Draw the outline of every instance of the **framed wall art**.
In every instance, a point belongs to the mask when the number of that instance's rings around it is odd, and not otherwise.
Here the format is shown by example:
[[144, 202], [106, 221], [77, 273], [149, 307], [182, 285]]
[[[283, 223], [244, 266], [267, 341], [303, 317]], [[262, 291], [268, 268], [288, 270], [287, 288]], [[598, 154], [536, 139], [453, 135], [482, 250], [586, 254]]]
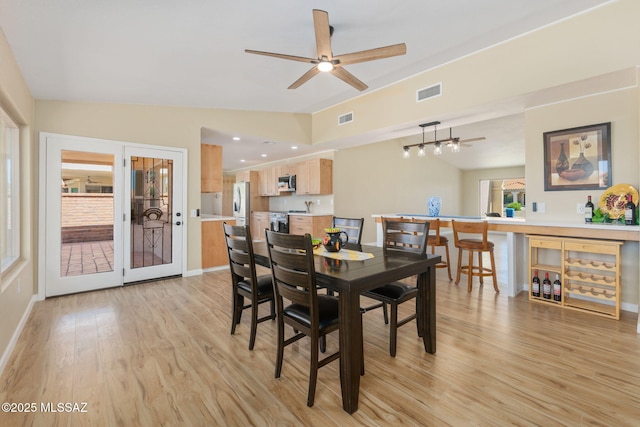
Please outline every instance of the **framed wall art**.
[[543, 133], [544, 145], [544, 159], [545, 191], [576, 190], [588, 190], [607, 189], [611, 184], [611, 122], [548, 132]]

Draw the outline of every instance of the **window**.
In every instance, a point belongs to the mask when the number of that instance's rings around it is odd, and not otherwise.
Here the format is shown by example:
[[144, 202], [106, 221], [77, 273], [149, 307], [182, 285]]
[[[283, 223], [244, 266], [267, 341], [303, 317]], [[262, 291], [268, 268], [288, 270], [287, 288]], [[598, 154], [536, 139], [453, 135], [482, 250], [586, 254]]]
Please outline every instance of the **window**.
[[0, 216], [0, 238], [1, 270], [3, 272], [16, 262], [20, 254], [20, 209], [19, 190], [20, 186], [19, 175], [19, 129], [4, 111], [0, 108], [0, 160], [2, 164], [0, 168], [0, 198], [2, 202]]

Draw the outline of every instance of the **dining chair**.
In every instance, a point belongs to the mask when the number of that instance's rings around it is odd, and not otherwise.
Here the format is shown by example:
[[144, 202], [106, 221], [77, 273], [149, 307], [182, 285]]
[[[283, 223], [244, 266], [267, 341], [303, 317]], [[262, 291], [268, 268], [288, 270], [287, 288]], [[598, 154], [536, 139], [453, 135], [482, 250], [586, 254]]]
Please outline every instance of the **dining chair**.
[[[251, 308], [251, 329], [249, 343], [249, 350], [253, 349], [255, 342], [258, 323], [275, 319], [275, 303], [271, 274], [257, 276], [251, 234], [249, 225], [242, 226], [232, 225], [223, 222], [223, 230], [228, 253], [229, 263], [232, 281], [232, 318], [231, 335], [235, 334], [236, 325], [240, 323], [242, 314], [245, 309]], [[258, 312], [259, 304], [270, 302], [270, 314], [258, 319]], [[244, 305], [244, 298], [250, 299], [250, 304]]]
[[[270, 261], [274, 287], [278, 333], [275, 377], [279, 378], [281, 374], [285, 347], [306, 336], [310, 337], [310, 368], [307, 406], [313, 406], [316, 386], [318, 369], [339, 358], [341, 354], [339, 350], [319, 360], [319, 339], [339, 329], [339, 313], [338, 298], [327, 295], [319, 295], [317, 291], [313, 249], [310, 234], [294, 235], [275, 232], [266, 230], [266, 240]], [[293, 327], [294, 335], [285, 340], [285, 324]], [[290, 305], [284, 306], [284, 299], [290, 301]]]
[[[398, 306], [403, 303], [416, 298], [418, 293], [418, 287], [399, 282], [393, 282], [363, 293], [367, 297], [379, 301], [380, 303], [360, 309], [363, 312], [382, 307], [385, 324], [389, 324], [389, 318], [387, 310], [387, 304], [391, 306], [390, 342], [389, 349], [391, 357], [395, 357], [397, 345], [397, 329], [416, 318], [416, 312], [398, 322]], [[397, 221], [382, 218], [384, 242], [384, 249], [391, 250], [406, 251], [425, 255], [430, 224], [426, 222]]]
[[[459, 284], [461, 274], [467, 274], [468, 278], [468, 292], [472, 291], [472, 280], [474, 276], [479, 277], [480, 284], [483, 284], [483, 278], [487, 276], [491, 276], [493, 280], [493, 284], [495, 292], [499, 292], [499, 288], [497, 283], [494, 253], [494, 243], [488, 240], [488, 225], [487, 221], [459, 221], [451, 220], [454, 236], [454, 245], [458, 250], [457, 277], [455, 283]], [[483, 253], [489, 252], [491, 268], [487, 268], [483, 266]], [[463, 266], [462, 262], [463, 250], [468, 251], [468, 264]], [[473, 258], [474, 253], [477, 253], [478, 264], [474, 265]]]
[[362, 236], [363, 228], [364, 218], [352, 218], [338, 217], [334, 216], [332, 220], [332, 227], [339, 228], [346, 233], [349, 239], [349, 243], [356, 244], [360, 244]]
[[441, 226], [439, 217], [435, 219], [428, 219], [430, 233], [427, 242], [427, 246], [431, 248], [431, 254], [435, 254], [436, 247], [444, 247], [445, 253], [445, 259], [436, 265], [436, 268], [446, 268], [448, 273], [449, 281], [453, 281], [450, 266], [449, 241], [446, 236], [441, 235], [440, 230]]

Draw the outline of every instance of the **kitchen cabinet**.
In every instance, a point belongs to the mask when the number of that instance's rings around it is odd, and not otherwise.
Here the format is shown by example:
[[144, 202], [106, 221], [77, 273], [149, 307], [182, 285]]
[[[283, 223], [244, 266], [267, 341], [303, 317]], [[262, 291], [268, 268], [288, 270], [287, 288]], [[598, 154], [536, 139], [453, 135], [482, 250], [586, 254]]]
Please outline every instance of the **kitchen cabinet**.
[[561, 301], [550, 299], [544, 299], [541, 286], [540, 297], [534, 297], [529, 289], [529, 300], [538, 302], [552, 303], [568, 308], [617, 319], [620, 317], [621, 287], [621, 248], [623, 242], [618, 241], [583, 239], [574, 239], [543, 236], [529, 236], [529, 273], [532, 278], [534, 271], [538, 271], [541, 281], [546, 271], [550, 273], [550, 280], [554, 282], [555, 274], [559, 275], [561, 282]]
[[243, 171], [236, 173], [236, 182], [251, 182], [251, 175], [252, 171], [246, 170], [247, 171]]
[[296, 175], [297, 171], [296, 168], [297, 164], [283, 164], [278, 166], [279, 170], [277, 177], [281, 177], [285, 176]]
[[259, 171], [259, 195], [264, 197], [265, 196], [278, 196], [279, 194], [278, 189], [277, 174], [280, 170], [276, 167], [270, 167]]
[[228, 255], [222, 225], [223, 221], [233, 225], [237, 224], [235, 220], [217, 220], [213, 221], [201, 221], [202, 241], [202, 269], [223, 266], [228, 264]]
[[289, 214], [289, 234], [304, 234], [308, 233], [315, 237], [320, 238], [326, 235], [325, 228], [330, 228], [332, 223], [332, 215], [293, 215]]
[[333, 194], [332, 183], [332, 160], [318, 158], [301, 162], [296, 165], [296, 194], [300, 195], [307, 194], [311, 195], [328, 194]]
[[222, 156], [222, 147], [220, 146], [207, 144], [201, 144], [201, 192], [207, 193], [216, 192], [223, 192]]
[[270, 212], [258, 211], [260, 212], [253, 212], [251, 215], [251, 233], [253, 239], [265, 239], [264, 229], [270, 229]]

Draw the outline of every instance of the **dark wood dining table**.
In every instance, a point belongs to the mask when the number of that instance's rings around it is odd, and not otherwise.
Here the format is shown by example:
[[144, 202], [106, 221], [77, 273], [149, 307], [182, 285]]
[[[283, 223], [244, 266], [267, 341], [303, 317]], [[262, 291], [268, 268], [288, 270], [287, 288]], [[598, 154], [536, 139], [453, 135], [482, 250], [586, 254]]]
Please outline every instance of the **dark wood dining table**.
[[[362, 356], [362, 342], [363, 336], [360, 307], [360, 297], [361, 293], [391, 282], [417, 275], [417, 285], [419, 289], [417, 300], [417, 321], [419, 334], [423, 339], [425, 351], [434, 355], [436, 348], [436, 314], [435, 265], [441, 261], [440, 255], [427, 255], [423, 256], [399, 250], [382, 249], [382, 247], [363, 245], [347, 245], [350, 249], [373, 254], [373, 258], [360, 261], [334, 259], [318, 255], [314, 256], [317, 284], [338, 293], [340, 324], [339, 334], [340, 358], [340, 375], [343, 409], [350, 414], [358, 410], [359, 391]], [[257, 241], [253, 244], [256, 263], [269, 268], [268, 250], [264, 241]]]

